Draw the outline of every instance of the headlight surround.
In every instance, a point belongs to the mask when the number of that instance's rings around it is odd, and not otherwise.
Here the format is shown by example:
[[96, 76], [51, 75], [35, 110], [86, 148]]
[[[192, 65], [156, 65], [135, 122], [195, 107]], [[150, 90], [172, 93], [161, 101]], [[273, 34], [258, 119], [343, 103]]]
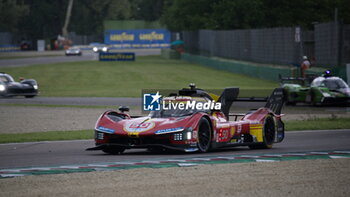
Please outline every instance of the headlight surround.
[[38, 89], [38, 85], [33, 85], [33, 87], [36, 91]]
[[102, 50], [103, 52], [107, 52], [108, 50], [108, 48], [107, 47], [103, 47]]
[[0, 85], [0, 90], [1, 92], [6, 90], [6, 89], [5, 85], [1, 84]]
[[93, 47], [93, 51], [96, 52], [98, 51], [98, 48], [97, 47]]

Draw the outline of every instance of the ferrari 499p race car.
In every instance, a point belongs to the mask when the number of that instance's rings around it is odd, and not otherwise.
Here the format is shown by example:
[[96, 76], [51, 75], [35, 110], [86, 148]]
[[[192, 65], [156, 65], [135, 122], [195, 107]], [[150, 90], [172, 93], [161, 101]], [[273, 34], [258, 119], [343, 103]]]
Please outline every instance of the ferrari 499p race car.
[[[283, 88], [279, 88], [275, 89], [269, 98], [264, 99], [267, 102], [265, 106], [249, 112], [245, 114], [231, 114], [229, 111], [231, 106], [234, 101], [254, 101], [254, 98], [238, 98], [239, 88], [227, 88], [222, 92], [221, 96], [215, 96], [193, 86], [190, 88], [184, 88], [179, 90], [178, 94], [163, 99], [166, 104], [158, 111], [151, 111], [149, 115], [145, 117], [133, 117], [127, 114], [128, 108], [120, 108], [121, 112], [113, 111], [107, 111], [102, 114], [95, 125], [95, 146], [86, 150], [101, 150], [106, 153], [113, 154], [121, 154], [125, 149], [138, 148], [147, 148], [150, 150], [164, 150], [169, 149], [187, 152], [206, 152], [210, 150], [222, 147], [237, 146], [248, 146], [251, 148], [271, 148], [274, 143], [281, 142], [284, 138], [284, 125], [281, 119], [281, 111], [284, 100]], [[169, 109], [171, 105], [183, 103], [184, 104], [194, 102], [201, 105], [209, 102], [216, 102], [221, 103], [221, 109], [206, 110], [194, 109]], [[230, 117], [235, 120], [229, 120]]]

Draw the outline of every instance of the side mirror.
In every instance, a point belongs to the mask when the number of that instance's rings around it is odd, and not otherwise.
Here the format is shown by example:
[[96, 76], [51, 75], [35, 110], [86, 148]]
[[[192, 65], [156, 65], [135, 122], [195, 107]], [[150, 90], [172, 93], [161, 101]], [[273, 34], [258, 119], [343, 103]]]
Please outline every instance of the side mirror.
[[121, 113], [128, 112], [130, 111], [128, 110], [130, 110], [128, 106], [121, 106], [118, 108]]

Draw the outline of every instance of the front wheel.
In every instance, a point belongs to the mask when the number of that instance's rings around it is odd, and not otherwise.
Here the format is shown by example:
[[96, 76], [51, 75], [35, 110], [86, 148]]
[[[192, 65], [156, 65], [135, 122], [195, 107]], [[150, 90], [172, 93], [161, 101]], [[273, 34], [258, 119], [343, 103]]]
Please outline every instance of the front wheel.
[[275, 136], [275, 123], [273, 117], [270, 115], [265, 118], [265, 119], [263, 131], [263, 142], [258, 144], [250, 145], [249, 148], [254, 149], [268, 149], [272, 148]]
[[211, 127], [209, 122], [208, 119], [207, 119], [203, 117], [199, 122], [197, 141], [197, 145], [200, 152], [206, 152], [210, 149], [211, 143]]

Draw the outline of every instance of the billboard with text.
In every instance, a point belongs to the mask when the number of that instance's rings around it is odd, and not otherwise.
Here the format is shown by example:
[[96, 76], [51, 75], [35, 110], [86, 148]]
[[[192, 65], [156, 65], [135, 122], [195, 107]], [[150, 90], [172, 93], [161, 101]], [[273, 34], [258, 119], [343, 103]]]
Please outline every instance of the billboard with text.
[[170, 47], [170, 32], [164, 29], [141, 29], [137, 30], [106, 30], [104, 40], [106, 44], [111, 45], [115, 48], [166, 48]]

